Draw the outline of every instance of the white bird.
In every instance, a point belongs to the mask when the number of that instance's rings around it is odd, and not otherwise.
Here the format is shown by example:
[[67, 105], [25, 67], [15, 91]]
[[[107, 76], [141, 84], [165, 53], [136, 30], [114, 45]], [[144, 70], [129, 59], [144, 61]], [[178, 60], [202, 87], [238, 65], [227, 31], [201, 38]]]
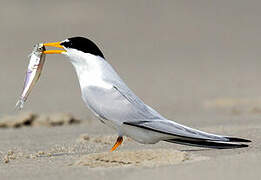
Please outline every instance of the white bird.
[[123, 141], [123, 136], [129, 137], [140, 143], [147, 144], [153, 144], [162, 141], [187, 145], [203, 147], [223, 149], [226, 148], [234, 148], [247, 147], [247, 144], [243, 144], [240, 142], [251, 142], [250, 140], [239, 138], [217, 135], [204, 132], [181, 125], [171, 120], [165, 118], [156, 111], [147, 105], [132, 92], [106, 60], [100, 49], [89, 39], [82, 37], [72, 37], [60, 42], [50, 43], [44, 43], [44, 46], [48, 46], [61, 48], [64, 50], [48, 50], [43, 52], [46, 54], [63, 54], [69, 58], [76, 71], [79, 81], [83, 100], [88, 108], [104, 123], [117, 131], [118, 135], [117, 141], [110, 151], [114, 151]]

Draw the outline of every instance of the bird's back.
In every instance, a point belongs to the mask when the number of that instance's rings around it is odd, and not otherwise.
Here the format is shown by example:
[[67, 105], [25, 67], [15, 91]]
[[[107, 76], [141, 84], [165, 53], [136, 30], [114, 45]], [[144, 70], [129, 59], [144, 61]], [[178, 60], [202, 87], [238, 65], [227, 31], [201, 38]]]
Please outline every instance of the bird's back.
[[101, 79], [104, 83], [111, 85], [106, 87], [94, 85], [88, 85], [82, 89], [82, 95], [85, 102], [91, 110], [95, 112], [95, 114], [99, 116], [104, 119], [115, 121], [121, 123], [126, 121], [145, 120], [159, 119], [163, 119], [163, 117], [149, 106], [143, 103], [143, 101], [138, 98], [127, 86], [121, 79], [111, 66], [105, 61], [100, 64], [100, 68], [102, 68], [101, 72], [103, 72]]

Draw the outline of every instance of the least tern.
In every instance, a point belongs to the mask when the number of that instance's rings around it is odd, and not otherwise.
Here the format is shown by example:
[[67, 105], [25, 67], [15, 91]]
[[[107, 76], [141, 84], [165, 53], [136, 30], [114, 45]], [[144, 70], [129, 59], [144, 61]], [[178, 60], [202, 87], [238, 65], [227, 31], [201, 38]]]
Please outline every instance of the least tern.
[[118, 134], [118, 139], [110, 151], [114, 151], [123, 142], [123, 136], [129, 137], [140, 143], [147, 144], [153, 144], [160, 141], [164, 141], [186, 145], [213, 148], [221, 149], [247, 147], [247, 144], [242, 144], [242, 142], [252, 142], [249, 140], [240, 138], [217, 135], [208, 133], [187, 127], [167, 119], [146, 104], [130, 90], [108, 62], [101, 51], [94, 42], [84, 37], [72, 37], [60, 42], [50, 43], [44, 43], [44, 46], [47, 46], [60, 48], [63, 50], [48, 50], [43, 52], [46, 54], [62, 54], [68, 57], [74, 68], [78, 77], [82, 94], [82, 98], [86, 105], [102, 122], [116, 130]]

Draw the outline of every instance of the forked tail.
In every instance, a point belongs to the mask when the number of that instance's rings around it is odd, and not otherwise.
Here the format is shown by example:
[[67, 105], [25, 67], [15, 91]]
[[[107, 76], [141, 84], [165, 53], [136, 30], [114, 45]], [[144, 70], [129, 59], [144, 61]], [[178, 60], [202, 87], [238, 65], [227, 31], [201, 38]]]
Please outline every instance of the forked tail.
[[203, 147], [221, 149], [237, 148], [248, 147], [248, 145], [243, 143], [247, 143], [252, 141], [249, 140], [240, 138], [223, 136], [219, 135], [213, 134], [208, 133], [194, 129], [179, 124], [172, 121], [166, 120], [152, 120], [148, 121], [123, 122], [125, 123], [124, 124], [135, 127], [144, 129], [158, 133], [166, 135], [165, 138], [160, 139], [168, 142], [192, 146]]
[[180, 139], [172, 139], [164, 140], [168, 142], [175, 143], [185, 145], [195, 146], [200, 147], [212, 148], [219, 149], [225, 149], [238, 148], [249, 147], [247, 146], [249, 145], [240, 143], [241, 142], [251, 142], [250, 140], [238, 138], [235, 138], [225, 137], [229, 140], [225, 142], [223, 141], [217, 141], [198, 139], [188, 139], [184, 138]]

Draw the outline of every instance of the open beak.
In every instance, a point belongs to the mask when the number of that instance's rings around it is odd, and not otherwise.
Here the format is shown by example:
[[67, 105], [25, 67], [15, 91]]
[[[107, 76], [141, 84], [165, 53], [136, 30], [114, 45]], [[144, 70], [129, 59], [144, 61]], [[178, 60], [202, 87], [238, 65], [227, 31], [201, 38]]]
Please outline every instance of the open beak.
[[62, 54], [63, 52], [67, 52], [66, 51], [62, 45], [61, 46], [61, 42], [55, 42], [53, 43], [45, 43], [42, 45], [46, 46], [60, 48], [64, 49], [62, 50], [47, 50], [42, 53], [46, 54]]

